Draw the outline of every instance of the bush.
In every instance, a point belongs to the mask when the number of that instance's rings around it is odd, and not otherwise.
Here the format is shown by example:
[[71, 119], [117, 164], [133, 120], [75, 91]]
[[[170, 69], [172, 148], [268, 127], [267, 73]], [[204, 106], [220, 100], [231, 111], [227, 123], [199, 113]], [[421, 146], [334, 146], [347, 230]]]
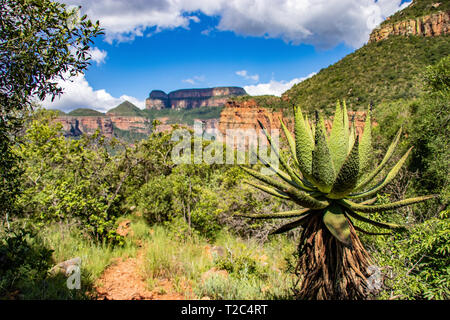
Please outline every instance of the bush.
[[30, 288], [45, 280], [52, 261], [52, 251], [46, 248], [37, 236], [37, 233], [28, 228], [21, 228], [14, 226], [13, 228], [1, 230], [0, 247], [0, 297], [4, 297], [16, 291], [21, 292], [26, 288]]
[[126, 170], [120, 167], [121, 159], [113, 159], [108, 153], [109, 143], [97, 133], [91, 136], [84, 136], [79, 140], [67, 139], [63, 136], [61, 125], [52, 121], [54, 114], [42, 111], [38, 111], [31, 120], [21, 145], [17, 145], [15, 152], [24, 160], [19, 164], [24, 173], [21, 181], [22, 193], [18, 198], [17, 203], [24, 216], [31, 218], [40, 225], [50, 222], [75, 221], [93, 237], [99, 241], [106, 240], [120, 244], [123, 240], [115, 231], [115, 222], [121, 211], [120, 181]]

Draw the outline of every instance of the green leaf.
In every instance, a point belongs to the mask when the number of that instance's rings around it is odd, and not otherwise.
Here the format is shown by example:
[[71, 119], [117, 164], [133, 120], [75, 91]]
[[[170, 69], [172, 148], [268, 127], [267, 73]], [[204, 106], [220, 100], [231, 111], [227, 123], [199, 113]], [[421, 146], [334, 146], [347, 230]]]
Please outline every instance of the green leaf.
[[353, 148], [357, 134], [356, 135], [355, 119], [355, 115], [353, 115], [351, 123], [350, 133], [348, 145], [348, 149], [347, 153], [350, 153]]
[[438, 195], [427, 195], [429, 196], [424, 196], [413, 198], [411, 198], [391, 203], [386, 204], [374, 205], [374, 206], [358, 204], [348, 200], [340, 200], [343, 205], [348, 208], [352, 210], [357, 211], [368, 213], [375, 212], [380, 212], [393, 210], [398, 208], [421, 202], [438, 197]]
[[[268, 134], [264, 127], [262, 123], [258, 120], [258, 122], [270, 145], [272, 150], [277, 156], [281, 165], [287, 172], [291, 179], [291, 182], [287, 182], [301, 189], [306, 190], [312, 191], [312, 189], [307, 187], [294, 171], [293, 171], [291, 167], [287, 162], [283, 155], [277, 150], [276, 150], [274, 145], [273, 145], [271, 136]], [[272, 169], [277, 173], [278, 169], [273, 167], [270, 163], [268, 163]]]
[[348, 139], [346, 139], [345, 130], [347, 130], [348, 124], [344, 123], [343, 109], [338, 100], [337, 104], [331, 131], [329, 141], [329, 146], [334, 166], [337, 172], [340, 169], [346, 158], [348, 153]]
[[357, 199], [373, 195], [383, 188], [393, 180], [405, 162], [413, 147], [411, 147], [399, 161], [391, 170], [384, 179], [371, 189], [365, 192], [353, 195], [350, 195], [349, 198], [353, 199]]
[[365, 217], [347, 208], [346, 213], [350, 216], [358, 220], [372, 225], [378, 227], [386, 229], [395, 230], [404, 230], [405, 228], [404, 226], [396, 225], [398, 224], [386, 223], [378, 222]]
[[396, 136], [389, 147], [382, 161], [375, 170], [374, 170], [366, 177], [356, 186], [355, 190], [359, 190], [363, 188], [368, 184], [372, 182], [372, 181], [385, 166], [388, 162], [392, 156], [398, 144], [399, 140], [401, 136], [402, 128], [400, 128], [396, 135]]
[[298, 163], [296, 151], [295, 140], [294, 138], [285, 125], [282, 119], [281, 118], [279, 119], [284, 133], [288, 142], [292, 156], [298, 167]]
[[311, 210], [308, 208], [304, 208], [306, 209], [295, 210], [283, 212], [267, 214], [235, 214], [235, 216], [248, 218], [257, 219], [273, 219], [290, 218], [303, 216]]
[[308, 221], [311, 214], [307, 214], [292, 222], [286, 224], [273, 231], [270, 233], [271, 235], [284, 233], [289, 231], [293, 229], [303, 225]]
[[342, 209], [339, 205], [333, 205], [327, 208], [326, 208], [325, 212], [323, 216], [323, 221], [328, 230], [330, 231], [333, 236], [346, 246], [351, 247], [352, 243], [351, 238], [351, 234], [350, 230], [349, 223]]
[[336, 199], [344, 197], [350, 193], [356, 186], [359, 173], [359, 159], [358, 136], [354, 145], [351, 152], [346, 159], [343, 165], [338, 174], [331, 191], [328, 197]]
[[314, 209], [322, 209], [328, 206], [330, 202], [326, 201], [321, 201], [316, 199], [312, 197], [306, 193], [298, 189], [291, 187], [290, 187], [282, 191], [284, 192], [290, 196], [292, 200], [298, 204], [303, 207]]
[[316, 112], [316, 124], [315, 147], [312, 153], [312, 178], [319, 190], [327, 194], [331, 189], [332, 186], [335, 179], [335, 172], [331, 155], [330, 151], [327, 144], [326, 131], [323, 117]]
[[289, 186], [275, 179], [273, 179], [254, 170], [244, 167], [239, 167], [243, 170], [255, 178], [267, 184], [280, 190], [284, 190], [285, 189]]
[[269, 187], [262, 185], [257, 184], [250, 181], [244, 180], [243, 182], [252, 186], [271, 195], [278, 197], [282, 199], [289, 199], [289, 196], [288, 196], [284, 193], [274, 188]]
[[372, 143], [371, 120], [371, 112], [370, 108], [367, 112], [363, 135], [362, 136], [359, 147], [360, 172], [365, 172], [369, 165], [373, 154]]
[[297, 159], [299, 164], [300, 170], [304, 177], [308, 178], [312, 173], [312, 152], [314, 148], [314, 142], [311, 137], [304, 120], [300, 107], [297, 107], [294, 112], [295, 112], [295, 127], [294, 125], [296, 151]]

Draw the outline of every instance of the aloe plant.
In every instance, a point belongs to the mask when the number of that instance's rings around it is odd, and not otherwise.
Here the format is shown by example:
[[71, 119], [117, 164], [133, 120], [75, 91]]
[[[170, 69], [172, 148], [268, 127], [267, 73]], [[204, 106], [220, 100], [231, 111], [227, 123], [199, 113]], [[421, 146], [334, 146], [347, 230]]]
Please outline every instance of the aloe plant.
[[349, 122], [346, 104], [338, 103], [329, 137], [326, 131], [323, 117], [317, 111], [314, 127], [303, 116], [300, 107], [295, 108], [295, 138], [280, 118], [281, 125], [290, 149], [290, 160], [272, 146], [272, 140], [261, 123], [261, 127], [273, 149], [277, 154], [281, 168], [277, 168], [261, 159], [264, 165], [272, 169], [278, 177], [267, 176], [249, 168], [241, 167], [251, 176], [264, 183], [263, 185], [248, 180], [247, 183], [273, 196], [294, 202], [304, 208], [297, 210], [268, 214], [237, 214], [245, 218], [265, 219], [297, 218], [272, 232], [274, 234], [286, 232], [298, 227], [303, 227], [298, 249], [299, 257], [296, 272], [299, 277], [299, 284], [296, 290], [298, 299], [357, 299], [366, 298], [369, 293], [367, 285], [368, 268], [372, 263], [371, 258], [360, 242], [356, 231], [370, 234], [374, 234], [355, 226], [353, 220], [357, 220], [387, 230], [400, 230], [405, 228], [399, 225], [371, 220], [363, 214], [367, 213], [388, 211], [430, 199], [435, 195], [423, 196], [385, 204], [375, 204], [377, 193], [394, 179], [410, 153], [411, 149], [394, 165], [382, 179], [376, 179], [386, 167], [398, 144], [402, 130], [398, 132], [380, 164], [370, 171], [369, 166], [372, 161], [371, 110], [368, 110], [363, 134], [361, 138], [356, 133], [354, 121]]

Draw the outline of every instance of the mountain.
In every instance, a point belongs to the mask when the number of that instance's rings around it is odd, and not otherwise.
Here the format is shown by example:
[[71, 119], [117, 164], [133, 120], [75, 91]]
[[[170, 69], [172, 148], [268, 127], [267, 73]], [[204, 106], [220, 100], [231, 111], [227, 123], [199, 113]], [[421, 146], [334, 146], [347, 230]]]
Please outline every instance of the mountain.
[[422, 16], [429, 15], [439, 12], [448, 12], [450, 9], [450, 2], [448, 1], [427, 0], [414, 0], [413, 3], [404, 9], [396, 13], [384, 21], [381, 26], [394, 23], [400, 21], [417, 18]]
[[85, 116], [105, 116], [105, 114], [95, 110], [87, 108], [78, 108], [68, 113], [67, 115], [72, 116], [78, 116], [76, 117]]
[[243, 88], [239, 87], [215, 87], [213, 88], [189, 89], [184, 89], [173, 91], [168, 94], [160, 90], [153, 90], [146, 101], [146, 109], [151, 110], [173, 109], [177, 110], [210, 107], [222, 107], [227, 101], [229, 99], [236, 96], [242, 96], [247, 94]]
[[110, 138], [115, 137], [130, 142], [147, 137], [151, 131], [150, 121], [138, 107], [128, 101], [125, 101], [116, 107], [110, 110], [106, 114], [87, 108], [80, 108], [72, 111], [67, 114], [60, 112], [55, 120], [62, 124], [65, 135], [69, 137], [76, 137], [83, 134], [91, 134], [98, 130], [105, 136]]
[[[373, 31], [371, 39], [377, 39], [374, 35], [381, 29], [393, 31], [384, 38], [372, 41], [333, 65], [321, 70], [314, 76], [294, 86], [282, 95], [283, 100], [297, 104], [310, 111], [317, 109], [330, 110], [338, 99], [345, 99], [352, 109], [366, 108], [370, 103], [377, 104], [402, 98], [413, 98], [419, 95], [422, 72], [426, 66], [434, 64], [450, 53], [450, 28], [448, 3], [437, 6], [430, 17], [423, 14], [430, 13], [430, 1], [416, 1], [401, 12], [397, 13], [381, 26]], [[416, 18], [399, 22], [400, 17]], [[445, 18], [433, 19], [438, 16]]]
[[129, 101], [125, 101], [116, 107], [108, 111], [106, 114], [110, 116], [132, 116], [137, 117], [144, 116], [144, 115], [141, 109], [140, 109]]

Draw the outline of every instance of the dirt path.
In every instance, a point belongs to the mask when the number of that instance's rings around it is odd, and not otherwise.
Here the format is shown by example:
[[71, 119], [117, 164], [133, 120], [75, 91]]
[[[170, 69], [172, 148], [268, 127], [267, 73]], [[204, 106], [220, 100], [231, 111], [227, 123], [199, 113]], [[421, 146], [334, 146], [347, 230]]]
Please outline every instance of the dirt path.
[[[145, 261], [145, 248], [140, 248], [135, 258], [118, 258], [105, 270], [100, 278], [96, 281], [95, 288], [99, 300], [185, 300], [185, 296], [175, 291], [173, 285], [169, 279], [159, 280], [154, 289], [150, 291], [147, 286], [146, 281], [141, 275], [141, 271]], [[191, 297], [190, 287], [185, 290]], [[130, 226], [128, 222], [126, 229]], [[125, 235], [129, 232], [127, 231]]]
[[119, 258], [109, 267], [104, 272], [101, 277], [97, 280], [95, 289], [97, 290], [99, 300], [185, 300], [185, 296], [174, 291], [172, 283], [168, 280], [160, 280], [158, 284], [153, 290], [149, 291], [145, 280], [140, 275], [140, 268], [144, 261], [144, 251], [142, 248], [138, 253], [136, 258], [123, 259]]

